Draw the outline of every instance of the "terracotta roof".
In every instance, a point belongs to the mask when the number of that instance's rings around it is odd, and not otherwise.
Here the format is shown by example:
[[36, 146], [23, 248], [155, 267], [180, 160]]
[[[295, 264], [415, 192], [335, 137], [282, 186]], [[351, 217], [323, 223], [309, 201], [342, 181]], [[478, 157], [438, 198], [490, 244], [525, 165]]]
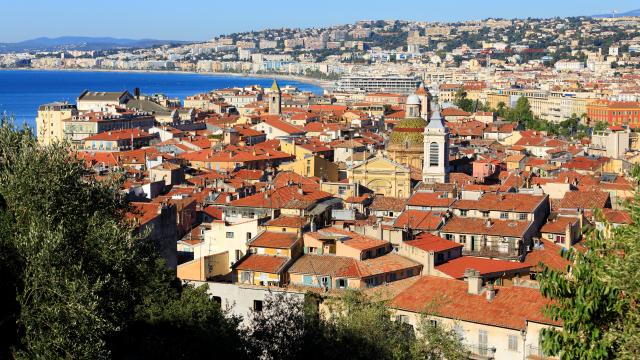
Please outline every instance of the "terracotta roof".
[[541, 270], [540, 263], [542, 263], [553, 269], [560, 271], [567, 272], [568, 266], [572, 263], [561, 256], [563, 248], [545, 239], [540, 239], [541, 243], [541, 246], [534, 247], [532, 251], [527, 254], [523, 264], [530, 266], [532, 269]]
[[392, 272], [400, 270], [414, 268], [418, 267], [422, 268], [422, 265], [409, 259], [394, 253], [389, 253], [382, 256], [361, 261], [358, 262], [358, 266], [361, 274], [365, 277]]
[[456, 209], [476, 209], [482, 211], [505, 211], [531, 213], [544, 201], [546, 201], [547, 197], [543, 195], [517, 194], [515, 193], [503, 193], [499, 194], [487, 193], [482, 196], [479, 200], [458, 200], [452, 207]]
[[389, 210], [398, 212], [403, 211], [405, 207], [406, 199], [401, 198], [387, 197], [380, 195], [376, 195], [369, 209], [374, 211], [383, 210]]
[[289, 186], [268, 190], [264, 193], [259, 193], [239, 199], [231, 201], [228, 205], [235, 206], [265, 208], [277, 209], [288, 208], [287, 206], [295, 206], [296, 209], [302, 202], [307, 203], [307, 207], [315, 202], [325, 200], [331, 198], [332, 194], [322, 191], [304, 191], [296, 186]]
[[434, 207], [444, 207], [448, 208], [455, 202], [455, 198], [449, 198], [446, 192], [416, 192], [409, 198], [406, 205], [411, 206]]
[[279, 273], [288, 260], [288, 258], [282, 257], [265, 255], [255, 254], [249, 254], [248, 256], [240, 260], [238, 263], [234, 264], [233, 268], [239, 270], [248, 270], [260, 272], [271, 273]]
[[298, 236], [296, 233], [282, 232], [277, 232], [265, 231], [261, 233], [249, 243], [249, 246], [254, 247], [277, 248], [289, 248], [298, 240]]
[[572, 226], [580, 220], [578, 218], [565, 216], [558, 216], [554, 218], [549, 218], [545, 224], [541, 227], [540, 232], [542, 233], [565, 234], [567, 226]]
[[320, 275], [330, 275], [333, 277], [342, 277], [361, 278], [360, 274], [356, 271], [353, 270], [357, 268], [355, 259], [349, 257], [335, 256], [317, 255], [305, 254], [293, 263], [291, 267], [288, 270], [289, 273], [299, 274]]
[[304, 129], [300, 128], [280, 119], [275, 119], [269, 118], [264, 121], [265, 125], [266, 124], [284, 132], [290, 134], [300, 134], [304, 133]]
[[134, 219], [139, 225], [143, 225], [157, 217], [159, 214], [163, 205], [159, 203], [151, 203], [135, 202], [131, 202], [132, 211], [126, 214], [126, 219]]
[[528, 274], [530, 266], [519, 262], [515, 262], [500, 260], [466, 256], [462, 256], [448, 261], [435, 267], [438, 270], [450, 276], [455, 279], [463, 279], [465, 270], [468, 269], [473, 269], [479, 271], [481, 275], [498, 274], [517, 270], [521, 270], [523, 274]]
[[[434, 315], [488, 325], [520, 330], [526, 329], [526, 321], [532, 321], [545, 324], [560, 325], [560, 323], [553, 321], [544, 315], [544, 309], [552, 302], [542, 296], [539, 290], [521, 287], [496, 287], [496, 297], [491, 301], [487, 301], [485, 295], [474, 295], [468, 293], [468, 286], [465, 282], [429, 276], [424, 276], [393, 299], [391, 306], [395, 308], [422, 314], [426, 310], [432, 311]], [[430, 304], [430, 309], [425, 308]]]
[[257, 170], [241, 169], [231, 175], [234, 177], [246, 180], [257, 180], [261, 179], [264, 174], [265, 173], [261, 170]]
[[603, 215], [607, 221], [616, 224], [633, 224], [633, 219], [628, 211], [623, 210], [603, 209]]
[[428, 231], [437, 230], [442, 222], [442, 218], [440, 213], [434, 213], [430, 211], [410, 210], [404, 210], [395, 221], [393, 225], [396, 228], [403, 228], [406, 226], [410, 229]]
[[563, 198], [558, 205], [558, 209], [585, 209], [585, 210], [597, 208], [602, 209], [606, 207], [610, 207], [610, 196], [608, 192], [596, 191], [576, 191], [572, 192], [566, 192]]
[[471, 114], [463, 110], [456, 107], [449, 107], [441, 110], [440, 113], [443, 117], [450, 116], [462, 116], [466, 117], [471, 115]]
[[488, 219], [457, 217], [454, 216], [446, 222], [440, 231], [444, 233], [481, 234], [482, 235], [498, 236], [517, 237], [522, 237], [530, 226], [531, 222], [523, 221]]
[[265, 226], [284, 227], [298, 228], [302, 228], [306, 225], [307, 221], [304, 217], [288, 216], [282, 216], [282, 215], [274, 219], [270, 220], [264, 224]]
[[322, 236], [335, 235], [339, 236], [343, 239], [342, 243], [347, 246], [361, 251], [388, 245], [389, 242], [372, 238], [364, 235], [335, 227], [331, 227], [327, 228], [321, 229], [314, 233], [308, 233], [312, 235], [317, 233], [321, 238]]
[[422, 250], [427, 251], [439, 252], [463, 247], [464, 245], [440, 237], [429, 233], [424, 233], [419, 235], [416, 239], [404, 242], [404, 244], [418, 248]]

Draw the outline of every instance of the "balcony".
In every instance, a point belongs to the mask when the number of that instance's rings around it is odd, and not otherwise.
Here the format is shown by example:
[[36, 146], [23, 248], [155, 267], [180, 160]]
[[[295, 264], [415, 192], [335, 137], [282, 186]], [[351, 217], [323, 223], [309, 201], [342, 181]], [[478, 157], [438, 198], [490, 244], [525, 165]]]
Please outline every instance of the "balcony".
[[543, 350], [541, 347], [532, 345], [531, 344], [526, 347], [526, 358], [529, 359], [534, 359], [538, 360], [545, 359], [552, 359], [554, 358], [546, 355], [545, 355]]
[[463, 249], [463, 255], [472, 256], [495, 258], [509, 260], [515, 260], [520, 257], [520, 253], [518, 248], [514, 246], [510, 245], [505, 246], [503, 245], [490, 245], [486, 246], [481, 246], [479, 249], [471, 250]]
[[466, 344], [465, 347], [469, 354], [470, 359], [482, 360], [486, 360], [493, 359], [496, 351], [495, 347], [492, 347], [488, 345], [480, 344]]

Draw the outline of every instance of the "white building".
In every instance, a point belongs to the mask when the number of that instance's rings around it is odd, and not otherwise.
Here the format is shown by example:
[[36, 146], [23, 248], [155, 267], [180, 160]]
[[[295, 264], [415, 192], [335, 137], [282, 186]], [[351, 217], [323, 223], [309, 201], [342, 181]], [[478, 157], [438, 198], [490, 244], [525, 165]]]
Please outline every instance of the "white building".
[[435, 108], [429, 124], [424, 128], [424, 152], [423, 181], [426, 183], [446, 183], [449, 179], [449, 131], [440, 115], [439, 109]]

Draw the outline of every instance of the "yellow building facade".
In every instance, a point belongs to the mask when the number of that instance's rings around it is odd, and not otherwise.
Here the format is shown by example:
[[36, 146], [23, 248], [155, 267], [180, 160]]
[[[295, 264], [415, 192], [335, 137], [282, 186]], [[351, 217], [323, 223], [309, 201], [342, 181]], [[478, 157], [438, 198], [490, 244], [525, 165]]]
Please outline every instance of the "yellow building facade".
[[69, 120], [78, 113], [76, 106], [71, 104], [63, 103], [52, 103], [50, 104], [40, 105], [36, 120], [36, 125], [37, 137], [40, 144], [45, 145], [49, 145], [57, 141], [61, 141], [65, 139], [64, 130], [64, 121]]
[[407, 198], [410, 196], [411, 184], [411, 171], [408, 167], [381, 156], [376, 156], [359, 165], [348, 170], [348, 178], [351, 183], [357, 183], [371, 190], [376, 194], [391, 197]]

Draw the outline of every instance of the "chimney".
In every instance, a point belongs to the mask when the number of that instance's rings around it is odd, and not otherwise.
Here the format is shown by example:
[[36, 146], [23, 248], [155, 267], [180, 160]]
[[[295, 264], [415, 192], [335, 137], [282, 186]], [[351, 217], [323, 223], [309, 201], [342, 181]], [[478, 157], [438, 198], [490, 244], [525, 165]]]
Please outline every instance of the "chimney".
[[473, 269], [466, 269], [464, 273], [465, 280], [467, 281], [468, 287], [468, 293], [475, 295], [480, 295], [482, 291], [482, 284], [483, 282], [479, 272]]
[[491, 219], [487, 219], [486, 222], [486, 227], [490, 228], [492, 225]]
[[494, 285], [491, 283], [489, 283], [486, 288], [486, 297], [487, 301], [492, 301], [495, 297], [496, 291], [495, 293]]
[[231, 196], [230, 195], [226, 195], [225, 201], [226, 203], [230, 203], [231, 199]]

